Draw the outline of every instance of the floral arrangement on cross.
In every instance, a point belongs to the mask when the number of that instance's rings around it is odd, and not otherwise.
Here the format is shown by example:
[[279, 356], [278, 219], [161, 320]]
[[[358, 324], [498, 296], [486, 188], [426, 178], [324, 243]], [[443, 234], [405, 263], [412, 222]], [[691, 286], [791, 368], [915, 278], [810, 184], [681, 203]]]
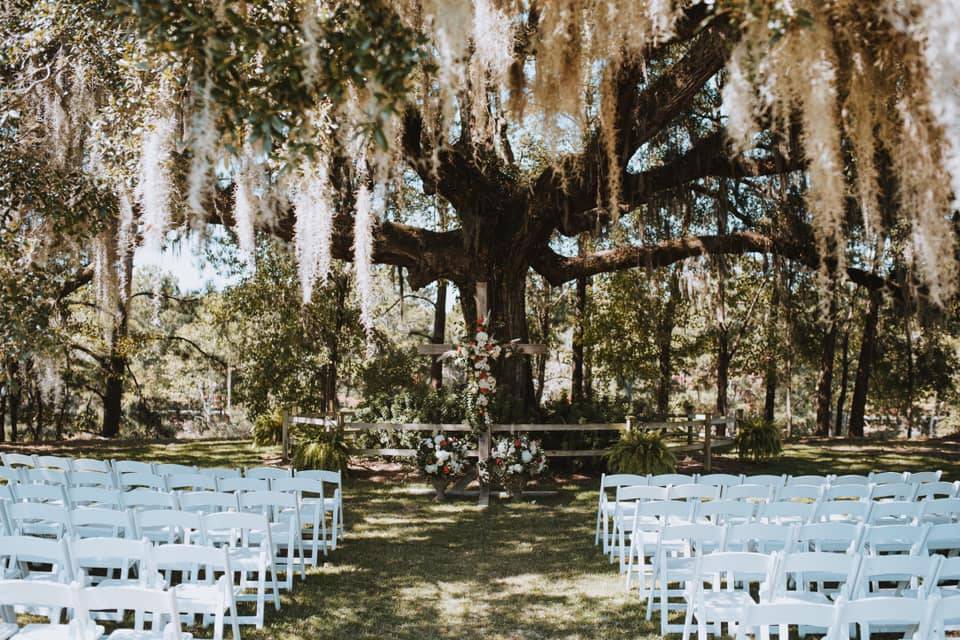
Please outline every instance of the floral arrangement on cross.
[[493, 371], [492, 363], [501, 357], [508, 357], [514, 354], [515, 348], [514, 342], [501, 344], [490, 335], [485, 318], [477, 322], [475, 333], [466, 340], [456, 344], [453, 349], [445, 353], [442, 358], [450, 360], [463, 368], [466, 379], [466, 413], [467, 421], [475, 432], [479, 432], [492, 423], [491, 404], [497, 389], [497, 381]]

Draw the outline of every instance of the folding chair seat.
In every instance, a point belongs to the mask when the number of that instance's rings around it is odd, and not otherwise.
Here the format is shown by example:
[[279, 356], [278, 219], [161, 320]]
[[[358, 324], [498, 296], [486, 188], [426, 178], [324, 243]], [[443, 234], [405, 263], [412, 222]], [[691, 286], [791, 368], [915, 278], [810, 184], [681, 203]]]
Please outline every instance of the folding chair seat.
[[866, 523], [875, 504], [868, 502], [841, 500], [836, 501], [822, 501], [816, 504], [813, 518], [813, 522], [831, 522]]
[[697, 476], [696, 483], [700, 484], [724, 487], [734, 486], [743, 484], [743, 476], [730, 474], [718, 473], [702, 475]]
[[683, 625], [671, 625], [668, 618], [670, 610], [687, 609], [683, 602], [676, 602], [676, 598], [684, 598], [685, 588], [671, 589], [670, 585], [674, 583], [684, 584], [694, 579], [696, 557], [702, 554], [721, 550], [724, 543], [724, 528], [714, 525], [702, 524], [663, 525], [658, 536], [653, 568], [654, 583], [648, 593], [646, 615], [647, 621], [651, 620], [656, 599], [660, 617], [661, 636], [682, 631]]
[[758, 505], [755, 519], [760, 522], [768, 522], [780, 524], [803, 524], [811, 521], [816, 511], [816, 503], [774, 502]]
[[843, 486], [856, 485], [869, 486], [871, 483], [869, 477], [865, 475], [855, 474], [844, 474], [832, 478], [830, 482], [830, 486]]
[[650, 476], [649, 481], [650, 486], [669, 487], [667, 486], [674, 485], [695, 484], [696, 479], [694, 476], [685, 474], [661, 474]]
[[735, 552], [755, 552], [768, 554], [789, 549], [792, 539], [793, 525], [751, 522], [742, 524], [734, 524], [727, 527], [724, 551]]
[[68, 486], [67, 472], [59, 469], [51, 469], [37, 468], [35, 469], [24, 469], [22, 473], [23, 478], [22, 482], [28, 484], [34, 484], [51, 485], [63, 487]]
[[608, 547], [611, 563], [615, 556], [619, 556], [619, 568], [622, 573], [625, 566], [625, 554], [634, 522], [637, 509], [641, 503], [652, 501], [665, 501], [667, 497], [667, 488], [643, 485], [636, 485], [632, 486], [619, 486], [616, 491], [612, 521], [613, 529], [612, 541]]
[[66, 472], [73, 471], [72, 458], [48, 455], [39, 455], [35, 457], [36, 462], [36, 466], [41, 469], [50, 469], [61, 470]]
[[866, 527], [861, 542], [860, 552], [865, 555], [876, 556], [887, 554], [901, 554], [918, 555], [923, 548], [931, 525], [926, 524], [922, 526], [910, 525], [896, 525], [870, 526]]
[[59, 539], [68, 534], [72, 534], [72, 526], [68, 509], [60, 505], [28, 502], [14, 502], [6, 506], [7, 516], [15, 533], [32, 536], [49, 537]]
[[193, 475], [198, 473], [198, 470], [196, 466], [168, 463], [158, 463], [153, 465], [154, 469], [153, 473], [164, 477], [182, 475]]
[[129, 460], [114, 460], [112, 463], [113, 471], [118, 477], [128, 473], [135, 473], [149, 475], [156, 475], [155, 471], [155, 467], [152, 463]]
[[926, 499], [947, 498], [955, 498], [960, 497], [960, 481], [951, 482], [941, 481], [935, 481], [920, 484], [916, 495], [915, 500], [921, 501]]
[[894, 501], [887, 502], [877, 502], [873, 504], [867, 522], [872, 525], [886, 525], [915, 524], [919, 522], [922, 510], [922, 503], [918, 502]]
[[[332, 495], [326, 495], [322, 503], [324, 509], [331, 514], [331, 534], [330, 549], [336, 550], [339, 540], [345, 536], [345, 526], [343, 500], [343, 476], [341, 471], [321, 470], [301, 470], [296, 472], [295, 477], [302, 477], [321, 481], [325, 488], [332, 487]], [[321, 504], [314, 498], [309, 498], [316, 503]]]
[[72, 467], [74, 472], [85, 472], [89, 471], [93, 472], [113, 474], [114, 470], [110, 462], [106, 460], [102, 460], [86, 458], [73, 459]]
[[853, 594], [855, 599], [889, 597], [926, 599], [936, 587], [936, 578], [942, 557], [938, 556], [896, 555], [884, 555], [878, 556], [864, 555], [861, 560], [861, 564]]
[[5, 466], [10, 467], [36, 468], [37, 464], [35, 456], [27, 454], [9, 453], [0, 453], [0, 460]]
[[[259, 630], [263, 625], [268, 576], [275, 609], [280, 610], [278, 576], [273, 551], [273, 544], [268, 520], [263, 514], [248, 512], [221, 512], [204, 516], [203, 521], [205, 536], [211, 531], [231, 531], [231, 538], [227, 544], [230, 566], [233, 573], [239, 576], [239, 586], [244, 588], [244, 592], [235, 596], [235, 600], [240, 601], [256, 601], [256, 615], [244, 617], [237, 616], [238, 624], [255, 624]], [[256, 594], [250, 595], [245, 592], [249, 574], [256, 574]]]
[[122, 538], [130, 539], [135, 537], [136, 533], [131, 511], [86, 507], [72, 510], [70, 514], [73, 535], [79, 538]]
[[0, 580], [0, 602], [9, 607], [20, 605], [45, 611], [45, 616], [49, 619], [48, 623], [30, 623], [19, 628], [15, 619], [10, 619], [0, 624], [0, 636], [13, 633], [16, 640], [98, 640], [103, 633], [103, 627], [87, 624], [85, 615], [76, 616], [67, 624], [60, 623], [61, 613], [64, 609], [75, 610], [80, 609], [79, 587], [75, 584], [63, 584], [47, 582], [33, 582], [18, 580]]
[[815, 502], [820, 499], [825, 488], [825, 485], [811, 485], [789, 484], [782, 488], [778, 489], [774, 497], [774, 501], [779, 502]]
[[171, 593], [175, 594], [181, 614], [188, 624], [193, 624], [196, 616], [201, 614], [204, 625], [208, 625], [212, 622], [214, 626], [214, 640], [222, 640], [225, 618], [229, 617], [234, 640], [240, 640], [240, 621], [236, 604], [236, 597], [242, 590], [234, 586], [233, 578], [235, 571], [231, 564], [227, 549], [178, 544], [156, 546], [153, 551], [153, 562], [156, 569], [170, 576], [179, 573], [182, 579], [175, 584], [168, 578], [165, 582]]
[[138, 535], [155, 544], [205, 544], [201, 514], [180, 510], [154, 509], [134, 512], [134, 519], [136, 524]]
[[902, 472], [871, 472], [868, 477], [871, 484], [880, 484], [903, 483], [906, 481], [906, 475]]
[[790, 627], [798, 628], [804, 626], [831, 629], [835, 616], [836, 610], [834, 605], [802, 602], [766, 602], [745, 607], [742, 611], [740, 623], [737, 628], [737, 640], [747, 640], [747, 635], [753, 631], [753, 638], [770, 638], [772, 628], [777, 628], [778, 638], [785, 639], [793, 636], [788, 632]]
[[922, 502], [921, 521], [928, 522], [934, 524], [938, 524], [960, 522], [960, 498], [944, 498], [942, 499], [927, 499]]
[[626, 590], [630, 588], [634, 573], [639, 577], [638, 590], [641, 598], [646, 597], [647, 577], [653, 578], [652, 568], [660, 532], [663, 527], [674, 524], [691, 523], [695, 506], [689, 503], [657, 500], [638, 503], [632, 519], [631, 530], [626, 542], [627, 550], [627, 563], [620, 573], [626, 573]]
[[864, 484], [842, 484], [836, 485], [832, 484], [824, 489], [822, 499], [825, 501], [849, 500], [864, 501], [870, 501], [872, 493], [872, 486]]
[[[303, 477], [295, 477], [276, 480], [274, 484], [275, 490], [294, 495], [299, 502], [301, 522], [307, 545], [305, 551], [310, 550], [304, 557], [304, 561], [310, 566], [319, 566], [321, 562], [319, 554], [327, 555], [328, 534], [326, 524], [324, 498], [323, 494], [324, 490], [322, 482]], [[603, 535], [607, 536], [607, 526], [604, 522]], [[604, 546], [608, 545], [605, 540]]]
[[118, 485], [120, 489], [127, 490], [139, 488], [143, 488], [152, 489], [158, 491], [167, 491], [165, 479], [161, 476], [150, 473], [130, 472], [120, 474], [118, 480]]
[[822, 604], [830, 604], [842, 597], [850, 598], [855, 587], [860, 564], [860, 556], [855, 554], [820, 552], [796, 552], [784, 554], [779, 561], [770, 599], [771, 602], [804, 602]]
[[[186, 640], [191, 638], [190, 634], [182, 633], [179, 609], [175, 592], [153, 587], [127, 585], [123, 586], [102, 586], [82, 589], [79, 594], [79, 609], [89, 615], [99, 611], [116, 610], [128, 610], [136, 612], [133, 628], [117, 628], [105, 637], [109, 640]], [[146, 613], [152, 621], [150, 630], [145, 629]]]
[[254, 467], [245, 470], [244, 477], [254, 479], [258, 479], [270, 481], [282, 478], [292, 477], [293, 473], [290, 469], [277, 467]]
[[[615, 508], [615, 502], [610, 501], [609, 491], [624, 486], [636, 486], [649, 484], [647, 476], [635, 474], [602, 474], [601, 478], [595, 528], [595, 545], [602, 543], [602, 550], [604, 554], [608, 554], [608, 549], [612, 541], [611, 539], [610, 522], [614, 516]], [[308, 479], [301, 476], [296, 476], [302, 479]]]
[[820, 475], [801, 475], [799, 476], [788, 476], [787, 479], [786, 486], [813, 486], [824, 487], [829, 484], [829, 477]]
[[910, 638], [915, 631], [928, 625], [930, 610], [928, 601], [923, 599], [888, 596], [847, 601], [841, 600], [836, 614], [833, 639], [852, 637], [853, 625], [859, 626], [861, 640], [870, 640], [872, 633], [896, 631], [900, 633], [906, 632], [905, 637]]
[[[756, 603], [750, 590], [754, 584], [758, 584], [758, 590], [762, 595], [769, 590], [778, 555], [746, 552], [719, 552], [695, 557], [694, 579], [690, 582], [684, 595], [686, 609], [683, 630], [683, 640], [688, 640], [694, 617], [698, 627], [698, 637], [705, 638], [709, 624], [715, 635], [719, 637], [722, 623], [726, 622], [731, 633], [735, 630], [736, 623], [740, 622], [743, 610]], [[705, 583], [710, 585], [709, 589], [704, 588]]]
[[755, 484], [743, 484], [724, 487], [722, 491], [721, 497], [726, 500], [748, 501], [752, 503], [771, 502], [775, 489], [769, 485]]
[[938, 554], [947, 557], [952, 557], [960, 555], [960, 523], [931, 524], [927, 534], [924, 546], [924, 552], [927, 554]]
[[230, 478], [225, 478], [219, 481], [219, 491], [231, 493], [239, 493], [251, 491], [265, 491], [270, 489], [270, 485], [269, 480], [257, 478], [248, 478], [232, 477]]
[[95, 487], [69, 487], [66, 492], [69, 505], [74, 509], [90, 507], [120, 510], [124, 510], [122, 494], [119, 490], [113, 489], [106, 489]]
[[822, 552], [855, 554], [859, 552], [861, 542], [865, 527], [862, 523], [836, 522], [819, 522], [798, 525], [793, 533], [793, 543], [791, 551], [796, 552]]
[[919, 484], [932, 483], [940, 481], [942, 477], [942, 470], [937, 470], [935, 471], [931, 471], [913, 472], [908, 474], [906, 479], [908, 483]]
[[178, 509], [179, 505], [175, 494], [146, 488], [137, 488], [122, 493], [122, 499], [125, 508], [137, 511], [149, 509]]
[[698, 484], [686, 484], [684, 485], [670, 485], [668, 488], [668, 500], [676, 500], [693, 501], [698, 502], [716, 500], [720, 498], [721, 491], [721, 487], [712, 485]]
[[55, 540], [30, 536], [12, 535], [0, 537], [0, 579], [20, 579], [32, 581], [41, 581], [67, 583], [74, 581], [74, 575], [66, 539]]
[[302, 538], [302, 527], [297, 497], [293, 494], [276, 491], [242, 493], [238, 496], [241, 511], [263, 514], [269, 522], [270, 536], [273, 546], [273, 555], [277, 568], [283, 568], [285, 580], [281, 587], [291, 591], [293, 587], [293, 575], [298, 564], [301, 571], [301, 578], [305, 578], [305, 565]]
[[720, 525], [739, 524], [750, 522], [753, 518], [755, 507], [754, 503], [723, 499], [715, 500], [699, 505], [696, 510], [695, 517], [698, 522], [706, 522]]
[[895, 483], [875, 484], [873, 489], [872, 500], [877, 501], [913, 501], [919, 489], [919, 485], [903, 482]]
[[116, 489], [116, 479], [112, 473], [108, 473], [97, 471], [72, 471], [67, 474], [68, 487], [84, 487], [106, 489]]
[[41, 503], [62, 506], [64, 506], [68, 504], [64, 487], [59, 485], [35, 484], [18, 483], [12, 487], [12, 492], [16, 501], [23, 502]]
[[218, 485], [215, 478], [202, 474], [195, 473], [191, 474], [179, 474], [166, 476], [166, 480], [167, 490], [174, 491], [218, 491]]

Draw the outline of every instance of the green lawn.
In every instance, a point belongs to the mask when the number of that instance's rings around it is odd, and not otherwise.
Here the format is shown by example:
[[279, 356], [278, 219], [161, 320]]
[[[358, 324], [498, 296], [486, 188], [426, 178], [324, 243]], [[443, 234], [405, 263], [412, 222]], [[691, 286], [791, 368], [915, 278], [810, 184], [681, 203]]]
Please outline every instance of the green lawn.
[[[559, 478], [557, 497], [511, 504], [495, 500], [487, 511], [466, 500], [435, 504], [424, 484], [390, 467], [356, 471], [345, 485], [348, 538], [325, 567], [313, 571], [304, 582], [296, 581], [294, 593], [285, 595], [280, 613], [267, 608], [267, 626], [260, 632], [244, 627], [245, 638], [407, 638], [418, 640], [437, 638], [654, 638], [659, 634], [643, 618], [643, 609], [634, 594], [625, 594], [615, 567], [609, 565], [592, 544], [596, 478]], [[867, 444], [801, 442], [788, 444], [783, 458], [769, 465], [742, 465], [730, 455], [717, 457], [714, 470], [754, 472], [830, 473], [864, 472], [873, 468], [896, 469], [942, 468], [951, 478], [960, 478], [960, 455], [957, 443]], [[89, 443], [43, 449], [77, 456], [126, 457], [204, 465], [249, 465], [277, 461], [277, 450], [254, 450], [245, 440], [141, 445], [109, 445]]]

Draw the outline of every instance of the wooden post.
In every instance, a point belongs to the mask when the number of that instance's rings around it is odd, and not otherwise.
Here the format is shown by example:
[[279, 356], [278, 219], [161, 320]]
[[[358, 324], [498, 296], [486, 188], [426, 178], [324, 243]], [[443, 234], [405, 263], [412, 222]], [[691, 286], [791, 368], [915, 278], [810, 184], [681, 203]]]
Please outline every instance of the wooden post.
[[626, 432], [629, 433], [633, 431], [635, 424], [635, 420], [636, 420], [635, 416], [627, 415], [626, 418]]
[[290, 414], [288, 410], [284, 409], [282, 412], [282, 458], [285, 462], [289, 460], [289, 434]]
[[[482, 461], [488, 460], [490, 456], [491, 444], [491, 432], [489, 427], [486, 427], [480, 434], [478, 438], [478, 464]], [[489, 497], [490, 491], [489, 484], [479, 481], [479, 497], [478, 502], [479, 506], [484, 508], [489, 506]]]
[[705, 473], [711, 473], [712, 465], [712, 420], [712, 414], [708, 413], [706, 417], [704, 437], [704, 460], [703, 465]]
[[476, 309], [478, 320], [487, 323], [489, 314], [488, 301], [488, 297], [487, 282], [477, 282], [475, 289], [475, 297]]

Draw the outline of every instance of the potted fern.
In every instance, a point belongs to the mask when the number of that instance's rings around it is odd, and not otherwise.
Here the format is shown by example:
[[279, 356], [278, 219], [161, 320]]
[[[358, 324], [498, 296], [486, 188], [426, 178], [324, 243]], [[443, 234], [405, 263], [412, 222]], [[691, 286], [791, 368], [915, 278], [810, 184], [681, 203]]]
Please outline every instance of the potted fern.
[[300, 443], [294, 448], [293, 463], [295, 468], [302, 469], [347, 470], [349, 461], [350, 447], [344, 432], [342, 428], [335, 428], [329, 431], [314, 427], [302, 431], [299, 435]]
[[605, 456], [610, 467], [614, 472], [636, 474], [655, 474], [670, 473], [676, 470], [676, 456], [670, 449], [659, 432], [653, 431], [632, 430], [623, 433], [620, 439], [610, 447]]
[[782, 454], [782, 441], [780, 428], [773, 423], [760, 418], [754, 418], [740, 424], [735, 440], [738, 451], [738, 455], [741, 460], [750, 459], [757, 462], [774, 458]]

